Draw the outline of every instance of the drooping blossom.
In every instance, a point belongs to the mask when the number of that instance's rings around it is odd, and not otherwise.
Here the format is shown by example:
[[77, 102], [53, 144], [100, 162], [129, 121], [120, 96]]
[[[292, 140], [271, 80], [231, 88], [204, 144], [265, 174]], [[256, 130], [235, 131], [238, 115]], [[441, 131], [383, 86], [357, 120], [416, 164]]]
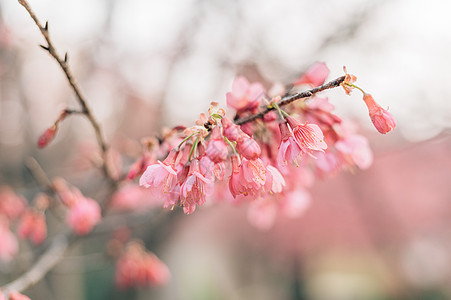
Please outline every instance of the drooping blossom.
[[224, 139], [222, 135], [222, 128], [219, 126], [215, 126], [213, 129], [212, 133], [211, 138], [206, 149], [206, 155], [215, 163], [223, 162], [227, 158], [228, 154], [228, 149], [227, 145], [224, 141]]
[[189, 214], [193, 213], [197, 205], [202, 205], [205, 203], [207, 194], [211, 194], [211, 185], [212, 181], [208, 179], [203, 175], [201, 173], [199, 167], [199, 163], [197, 159], [193, 159], [190, 164], [190, 169], [188, 175], [186, 179], [181, 186], [180, 191], [180, 202], [183, 207], [184, 213]]
[[170, 278], [170, 273], [168, 267], [154, 254], [146, 250], [140, 242], [132, 241], [127, 246], [125, 251], [117, 261], [116, 266], [115, 279], [116, 285], [120, 288], [124, 288], [148, 286], [156, 286], [166, 284]]
[[77, 235], [84, 235], [90, 232], [96, 224], [100, 221], [101, 217], [101, 209], [99, 205], [95, 200], [88, 198], [83, 197], [78, 199], [69, 210], [67, 217], [67, 223]]
[[372, 122], [376, 128], [380, 133], [385, 134], [393, 130], [396, 126], [396, 121], [391, 113], [386, 110], [376, 103], [372, 96], [370, 94], [364, 93], [363, 99], [368, 108], [370, 117]]
[[328, 76], [330, 72], [329, 68], [327, 66], [324, 62], [317, 62], [310, 66], [309, 68], [302, 76], [293, 83], [293, 85], [301, 85], [306, 84], [311, 85], [315, 87], [323, 84]]
[[298, 161], [303, 152], [298, 144], [295, 140], [293, 135], [286, 122], [280, 122], [279, 126], [281, 134], [281, 142], [279, 146], [279, 149], [277, 158], [277, 162], [280, 167], [282, 167], [288, 164], [288, 162], [292, 163], [293, 162], [297, 165], [299, 165]]
[[249, 196], [256, 196], [264, 192], [264, 188], [267, 180], [267, 170], [262, 160], [258, 158], [253, 160], [249, 160], [243, 157], [240, 165], [239, 162], [238, 157], [234, 156], [236, 157], [232, 157], [232, 172], [231, 176], [229, 180], [229, 188], [232, 195], [235, 199], [238, 195]]
[[226, 94], [227, 101], [227, 105], [232, 108], [238, 111], [246, 109], [253, 109], [259, 106], [261, 100], [264, 96], [265, 90], [261, 83], [256, 82], [251, 84], [245, 77], [240, 76], [233, 81], [232, 87], [232, 91]]
[[175, 161], [177, 157], [178, 151], [171, 150], [167, 158], [163, 162], [159, 161], [155, 164], [148, 166], [146, 170], [141, 177], [139, 181], [139, 185], [144, 187], [149, 188], [155, 193], [155, 196], [160, 197], [166, 199], [171, 196], [172, 191], [177, 183], [177, 172], [175, 168]]
[[0, 217], [0, 260], [8, 261], [10, 260], [17, 254], [18, 250], [18, 243], [16, 238], [14, 234], [10, 231], [9, 226], [9, 222], [5, 219]]
[[35, 245], [41, 244], [45, 239], [47, 235], [47, 229], [45, 217], [44, 213], [39, 211], [30, 209], [23, 214], [19, 224], [17, 230], [18, 235], [22, 238], [31, 240]]
[[312, 150], [317, 151], [323, 151], [327, 149], [327, 145], [324, 140], [324, 136], [321, 130], [318, 125], [306, 123], [302, 124], [292, 117], [288, 116], [287, 120], [292, 130], [295, 140], [303, 152], [310, 153]]

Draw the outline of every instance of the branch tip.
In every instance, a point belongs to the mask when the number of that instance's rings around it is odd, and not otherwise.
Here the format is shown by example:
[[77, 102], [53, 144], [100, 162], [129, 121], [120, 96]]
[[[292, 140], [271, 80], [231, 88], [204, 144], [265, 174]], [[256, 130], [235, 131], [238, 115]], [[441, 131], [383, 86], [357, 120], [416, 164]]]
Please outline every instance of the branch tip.
[[45, 46], [41, 44], [39, 46], [43, 49], [47, 51], [49, 51], [49, 47]]

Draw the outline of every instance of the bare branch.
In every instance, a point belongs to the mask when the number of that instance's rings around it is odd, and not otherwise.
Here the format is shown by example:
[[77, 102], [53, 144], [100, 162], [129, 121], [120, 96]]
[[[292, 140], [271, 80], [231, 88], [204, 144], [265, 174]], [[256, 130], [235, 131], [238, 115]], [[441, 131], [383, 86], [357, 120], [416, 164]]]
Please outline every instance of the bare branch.
[[2, 291], [4, 294], [8, 294], [13, 291], [17, 291], [20, 292], [33, 285], [40, 281], [62, 258], [69, 245], [69, 242], [71, 235], [65, 234], [61, 234], [53, 238], [51, 245], [48, 248], [44, 253], [32, 267], [25, 273], [13, 281], [7, 284], [2, 287]]
[[40, 30], [47, 43], [48, 46], [40, 45], [44, 50], [48, 51], [51, 56], [56, 60], [65, 74], [68, 81], [75, 94], [78, 101], [81, 106], [83, 114], [86, 116], [94, 129], [97, 141], [100, 147], [103, 161], [101, 167], [103, 172], [113, 187], [117, 187], [117, 182], [112, 175], [107, 162], [107, 155], [108, 147], [104, 137], [99, 123], [94, 116], [83, 95], [70, 70], [67, 60], [67, 52], [62, 59], [57, 52], [50, 38], [47, 21], [43, 27], [39, 20], [26, 0], [18, 0], [19, 3], [25, 8]]
[[[327, 89], [338, 87], [344, 80], [346, 76], [342, 76], [338, 78], [325, 84], [315, 88], [303, 92], [290, 95], [284, 96], [278, 104], [280, 108], [281, 107], [289, 104], [297, 100], [311, 97], [317, 93]], [[276, 108], [272, 107], [267, 107], [259, 113], [238, 119], [234, 121], [235, 124], [240, 125], [256, 120], [256, 119], [264, 117], [266, 114], [275, 109]]]

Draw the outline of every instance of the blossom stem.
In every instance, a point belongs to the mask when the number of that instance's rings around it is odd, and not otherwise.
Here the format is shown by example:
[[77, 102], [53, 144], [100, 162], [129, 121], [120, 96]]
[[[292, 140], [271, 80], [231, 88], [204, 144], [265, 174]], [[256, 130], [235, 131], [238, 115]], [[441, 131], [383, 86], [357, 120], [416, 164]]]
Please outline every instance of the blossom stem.
[[365, 95], [366, 94], [363, 89], [351, 83], [349, 83], [345, 84], [351, 87], [355, 88], [359, 90]]
[[192, 147], [190, 151], [189, 158], [188, 157], [188, 162], [191, 161], [191, 160], [193, 153], [196, 154], [198, 142], [199, 142], [199, 136], [198, 136], [195, 141], [195, 142]]
[[177, 151], [180, 151], [181, 146], [189, 139], [193, 136], [194, 136], [195, 133], [192, 134], [183, 139], [179, 145], [177, 147]]

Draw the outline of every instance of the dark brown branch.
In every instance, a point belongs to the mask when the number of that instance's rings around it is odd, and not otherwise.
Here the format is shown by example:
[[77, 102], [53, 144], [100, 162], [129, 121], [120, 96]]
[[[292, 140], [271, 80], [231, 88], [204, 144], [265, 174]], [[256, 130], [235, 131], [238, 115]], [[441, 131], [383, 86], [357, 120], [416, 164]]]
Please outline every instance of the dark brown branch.
[[[281, 107], [289, 104], [297, 100], [302, 99], [309, 98], [317, 93], [327, 89], [338, 87], [344, 80], [346, 76], [342, 76], [338, 78], [325, 84], [307, 91], [286, 96], [283, 97], [278, 104], [280, 108]], [[235, 124], [240, 125], [256, 120], [256, 119], [264, 117], [266, 114], [275, 109], [275, 108], [271, 106], [266, 108], [259, 113], [238, 119], [234, 121]]]
[[70, 70], [67, 60], [67, 52], [62, 59], [57, 52], [50, 38], [47, 21], [43, 27], [39, 20], [26, 0], [18, 0], [19, 3], [25, 8], [40, 30], [47, 43], [47, 46], [39, 45], [50, 54], [57, 62], [63, 71], [82, 109], [83, 114], [86, 116], [94, 129], [97, 141], [100, 147], [103, 161], [101, 167], [103, 172], [110, 182], [115, 188], [117, 182], [112, 175], [107, 162], [107, 153], [108, 147], [99, 124], [95, 118], [83, 95]]

